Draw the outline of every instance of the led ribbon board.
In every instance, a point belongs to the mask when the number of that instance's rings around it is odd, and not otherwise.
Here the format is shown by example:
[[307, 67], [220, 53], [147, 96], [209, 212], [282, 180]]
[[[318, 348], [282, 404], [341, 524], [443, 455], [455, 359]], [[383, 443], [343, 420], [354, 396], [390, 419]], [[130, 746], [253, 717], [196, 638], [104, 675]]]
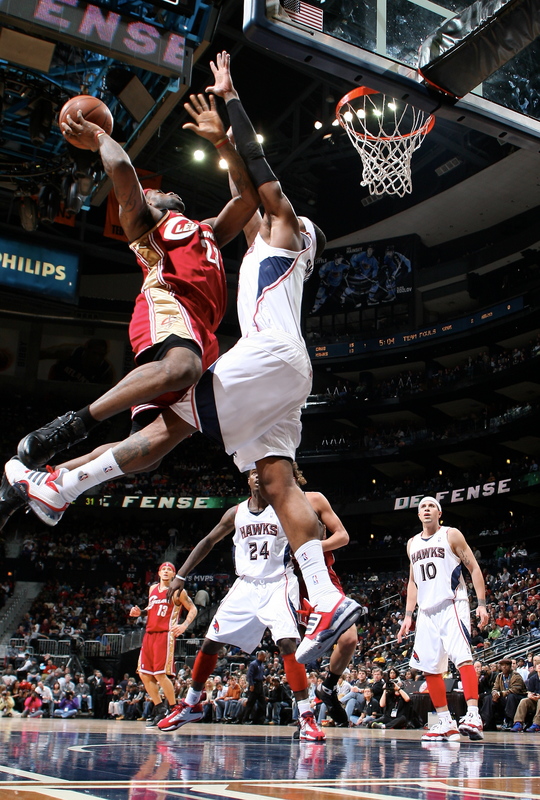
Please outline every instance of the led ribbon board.
[[113, 11], [109, 11], [82, 0], [0, 0], [0, 22], [31, 32], [43, 34], [48, 33], [50, 37], [79, 47], [98, 52], [122, 62], [171, 77], [181, 77], [182, 83], [189, 84], [191, 80], [192, 51], [186, 47], [186, 39], [177, 33], [164, 30], [147, 22], [127, 18]]

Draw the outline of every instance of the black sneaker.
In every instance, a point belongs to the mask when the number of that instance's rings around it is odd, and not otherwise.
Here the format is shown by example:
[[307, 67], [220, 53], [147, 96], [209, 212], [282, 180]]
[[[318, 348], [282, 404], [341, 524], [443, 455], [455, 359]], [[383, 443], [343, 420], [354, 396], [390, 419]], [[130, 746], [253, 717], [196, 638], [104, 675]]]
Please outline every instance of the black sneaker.
[[29, 469], [37, 469], [50, 462], [57, 453], [69, 448], [86, 438], [87, 432], [83, 420], [71, 411], [54, 420], [50, 423], [25, 436], [19, 443], [17, 453], [21, 462]]
[[330, 715], [336, 724], [336, 726], [348, 726], [348, 718], [345, 710], [339, 700], [335, 690], [329, 690], [323, 684], [315, 693], [318, 698], [326, 705]]
[[147, 721], [146, 726], [147, 728], [152, 727], [156, 727], [160, 721], [166, 717], [169, 712], [169, 708], [167, 702], [160, 702], [154, 709], [151, 718]]
[[10, 517], [17, 509], [25, 506], [25, 501], [16, 490], [10, 484], [4, 472], [0, 485], [0, 530], [2, 530]]

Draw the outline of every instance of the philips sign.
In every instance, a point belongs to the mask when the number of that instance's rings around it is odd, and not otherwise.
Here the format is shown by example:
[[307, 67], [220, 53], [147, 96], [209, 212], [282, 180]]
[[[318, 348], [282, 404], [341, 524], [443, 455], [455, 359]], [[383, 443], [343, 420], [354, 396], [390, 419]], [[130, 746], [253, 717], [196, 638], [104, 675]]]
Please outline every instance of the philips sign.
[[0, 0], [0, 18], [3, 22], [17, 26], [26, 31], [32, 31], [44, 34], [46, 30], [54, 33], [54, 38], [89, 49], [148, 70], [173, 77], [181, 77], [183, 84], [191, 81], [191, 51], [186, 50], [186, 41], [183, 36], [143, 21], [130, 19], [112, 11], [107, 11], [96, 5], [79, 0]]
[[79, 261], [77, 254], [61, 251], [0, 237], [0, 285], [12, 289], [21, 289], [25, 291], [73, 303], [76, 302]]

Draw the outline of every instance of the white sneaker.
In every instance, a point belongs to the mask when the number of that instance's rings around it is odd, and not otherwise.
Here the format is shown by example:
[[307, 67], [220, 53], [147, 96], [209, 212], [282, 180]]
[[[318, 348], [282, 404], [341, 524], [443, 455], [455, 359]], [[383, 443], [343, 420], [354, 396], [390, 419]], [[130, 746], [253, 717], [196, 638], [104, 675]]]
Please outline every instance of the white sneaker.
[[157, 723], [157, 727], [163, 731], [172, 731], [177, 729], [188, 723], [199, 721], [203, 716], [203, 707], [200, 702], [192, 706], [187, 704], [184, 700], [180, 700], [171, 710], [169, 714]]
[[314, 661], [330, 649], [344, 632], [357, 620], [361, 613], [361, 607], [357, 602], [347, 597], [342, 597], [333, 609], [328, 612], [320, 612], [314, 611], [310, 614], [304, 638], [298, 647], [295, 656], [298, 663], [303, 664]]
[[427, 732], [422, 735], [421, 740], [424, 741], [444, 742], [451, 741], [460, 741], [460, 733], [452, 719], [449, 723], [443, 723], [440, 721], [431, 727]]
[[484, 736], [482, 719], [477, 711], [468, 710], [465, 716], [460, 719], [458, 728], [460, 733], [468, 736], [470, 740], [475, 741], [483, 740]]
[[18, 458], [14, 457], [5, 464], [5, 474], [9, 483], [41, 521], [50, 526], [56, 525], [60, 520], [69, 504], [62, 496], [62, 487], [58, 480], [68, 470], [62, 469], [51, 472], [39, 470], [31, 470], [26, 468]]
[[313, 712], [309, 711], [305, 711], [299, 718], [300, 732], [299, 739], [303, 741], [324, 742], [326, 739], [325, 733], [320, 729], [315, 719]]

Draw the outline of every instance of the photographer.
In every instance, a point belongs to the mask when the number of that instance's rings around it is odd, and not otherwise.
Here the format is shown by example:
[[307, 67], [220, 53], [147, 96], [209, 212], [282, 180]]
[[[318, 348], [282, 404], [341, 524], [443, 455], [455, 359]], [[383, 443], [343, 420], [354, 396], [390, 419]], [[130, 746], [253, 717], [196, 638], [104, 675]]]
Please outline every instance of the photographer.
[[384, 728], [388, 729], [399, 728], [406, 728], [410, 722], [411, 713], [410, 696], [403, 690], [400, 679], [387, 681], [385, 689], [380, 700], [380, 706], [383, 716], [379, 719], [371, 723], [370, 728]]
[[379, 702], [374, 697], [370, 686], [366, 686], [363, 692], [364, 706], [359, 716], [351, 714], [349, 726], [355, 726], [370, 727], [371, 723], [377, 720], [382, 716]]

